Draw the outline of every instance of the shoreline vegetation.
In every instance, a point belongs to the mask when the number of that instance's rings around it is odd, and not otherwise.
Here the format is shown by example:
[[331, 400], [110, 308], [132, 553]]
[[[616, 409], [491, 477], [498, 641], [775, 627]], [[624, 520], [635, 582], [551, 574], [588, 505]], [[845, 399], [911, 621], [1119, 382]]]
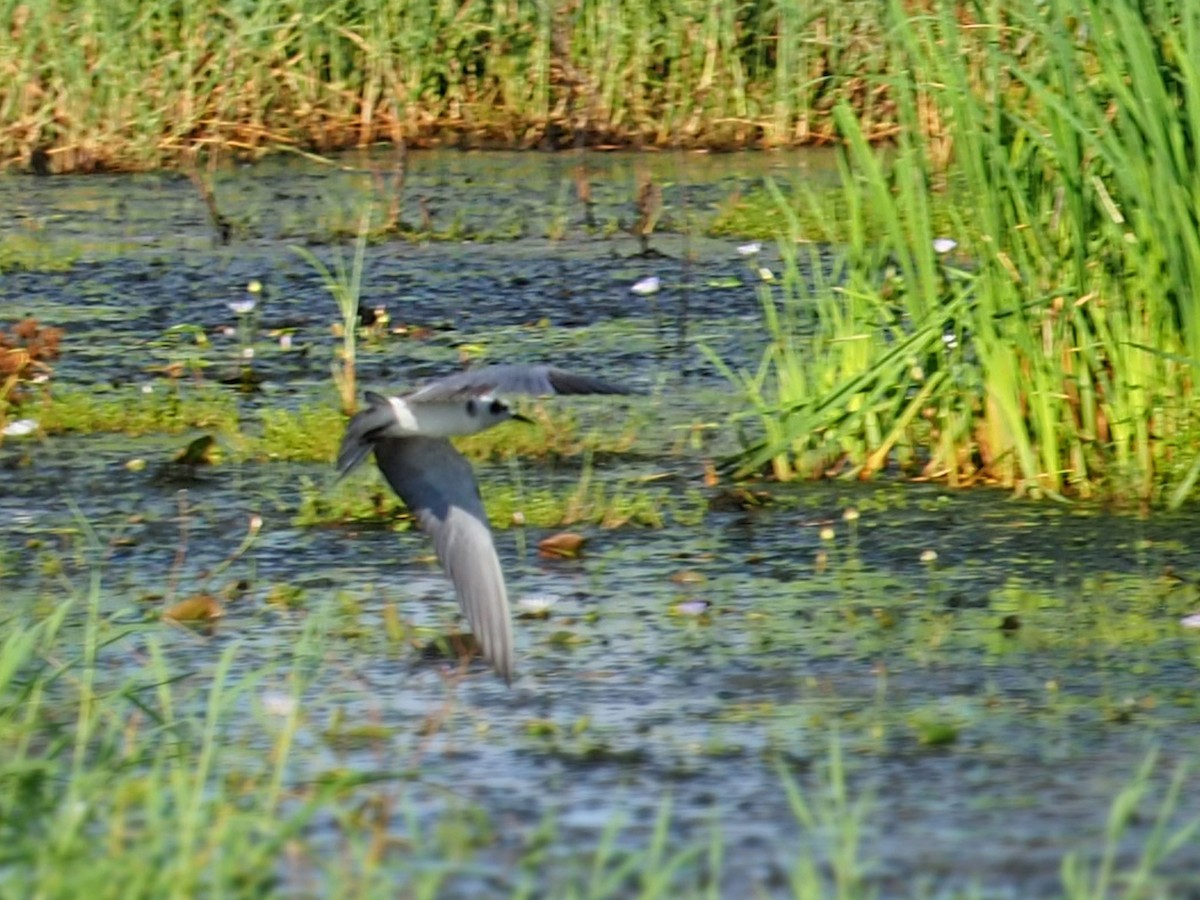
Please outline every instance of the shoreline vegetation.
[[433, 4], [418, 0], [325, 3], [314, 0], [274, 0], [242, 5], [210, 0], [186, 4], [50, 0], [12, 5], [0, 51], [0, 165], [49, 172], [152, 169], [184, 163], [193, 154], [220, 151], [244, 158], [287, 147], [322, 153], [387, 142], [419, 147], [593, 149], [620, 147], [726, 150], [823, 144], [837, 138], [832, 112], [841, 103], [854, 108], [865, 134], [875, 141], [894, 137], [900, 125], [888, 80], [903, 73], [885, 70], [886, 20], [873, 0], [732, 4], [683, 0]]

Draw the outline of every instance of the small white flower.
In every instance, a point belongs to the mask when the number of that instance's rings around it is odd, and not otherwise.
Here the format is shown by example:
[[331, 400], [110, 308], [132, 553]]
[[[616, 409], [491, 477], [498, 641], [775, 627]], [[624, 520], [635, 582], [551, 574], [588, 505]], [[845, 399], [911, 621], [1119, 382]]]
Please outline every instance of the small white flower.
[[262, 694], [260, 700], [264, 711], [272, 716], [287, 717], [293, 714], [297, 706], [296, 700], [292, 695], [274, 691], [267, 691]]
[[253, 360], [255, 353], [253, 347], [245, 347], [242, 351], [242, 355], [243, 359], [248, 360]]
[[291, 333], [285, 333], [279, 336], [279, 345], [282, 350], [286, 351], [292, 349], [293, 339]]
[[518, 607], [523, 611], [532, 614], [539, 615], [544, 614], [553, 606], [558, 602], [558, 598], [551, 594], [531, 594], [520, 598], [517, 602]]
[[706, 600], [695, 599], [681, 602], [676, 605], [675, 610], [677, 614], [687, 616], [698, 616], [703, 614], [709, 609], [709, 604]]
[[144, 394], [151, 394], [154, 392], [154, 388], [152, 384], [146, 383], [141, 386], [141, 392]]
[[1193, 613], [1193, 614], [1183, 617], [1180, 621], [1181, 626], [1187, 628], [1200, 629], [1200, 613]]
[[661, 282], [657, 276], [649, 276], [639, 280], [631, 287], [631, 291], [636, 294], [643, 296], [651, 295], [656, 293], [660, 290]]
[[232, 301], [227, 304], [230, 310], [236, 315], [241, 316], [245, 316], [253, 312], [256, 306], [256, 300], [251, 298], [236, 301]]
[[742, 256], [754, 256], [761, 252], [762, 246], [760, 242], [751, 242], [737, 246], [737, 253]]
[[943, 255], [952, 251], [958, 246], [958, 242], [952, 238], [944, 237], [933, 239], [933, 248], [936, 253]]
[[36, 420], [25, 418], [27, 419], [17, 419], [7, 424], [3, 429], [3, 435], [9, 437], [23, 437], [34, 433], [38, 428], [38, 423]]

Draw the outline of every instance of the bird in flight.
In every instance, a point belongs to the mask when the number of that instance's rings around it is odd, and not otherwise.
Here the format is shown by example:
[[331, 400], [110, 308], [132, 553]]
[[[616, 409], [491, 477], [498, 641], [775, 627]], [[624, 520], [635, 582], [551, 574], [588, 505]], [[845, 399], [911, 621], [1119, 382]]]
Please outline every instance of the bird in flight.
[[627, 395], [637, 391], [548, 365], [502, 364], [468, 370], [427, 383], [409, 394], [387, 397], [367, 391], [367, 406], [351, 418], [339, 449], [337, 467], [340, 479], [360, 464], [372, 451], [387, 482], [410, 510], [421, 528], [432, 538], [439, 561], [455, 587], [458, 602], [485, 659], [510, 684], [515, 665], [511, 619], [505, 583], [472, 466], [451, 444], [449, 437], [478, 433], [508, 420], [531, 421], [512, 410], [501, 394], [523, 394], [535, 396], [600, 394]]

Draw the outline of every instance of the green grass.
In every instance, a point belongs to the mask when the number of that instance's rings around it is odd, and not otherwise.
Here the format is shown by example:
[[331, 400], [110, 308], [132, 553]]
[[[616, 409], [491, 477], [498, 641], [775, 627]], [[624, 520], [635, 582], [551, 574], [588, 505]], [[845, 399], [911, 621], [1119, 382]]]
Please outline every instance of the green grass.
[[[1200, 11], [1188, 4], [1089, 3], [1083, 6], [1029, 2], [980, 6], [972, 37], [961, 30], [953, 4], [938, 4], [930, 14], [911, 18], [901, 2], [889, 4], [885, 70], [900, 123], [895, 152], [882, 157], [872, 150], [855, 111], [841, 103], [833, 115], [845, 143], [840, 196], [799, 189], [773, 196], [787, 223], [785, 254], [792, 262], [778, 289], [763, 288], [764, 317], [773, 339], [756, 371], [728, 372], [744, 388], [762, 432], [735, 462], [742, 475], [770, 467], [777, 478], [847, 473], [866, 478], [882, 469], [957, 483], [993, 482], [1027, 493], [1087, 496], [1177, 506], [1190, 494], [1200, 473], [1193, 373], [1200, 358], [1200, 320], [1194, 298], [1200, 279], [1200, 243], [1195, 204], [1200, 182], [1190, 149], [1200, 135]], [[838, 258], [813, 279], [802, 274], [808, 241], [833, 242]], [[959, 248], [944, 258], [931, 245], [940, 235], [956, 238]], [[943, 126], [935, 135], [927, 125], [932, 116]]]

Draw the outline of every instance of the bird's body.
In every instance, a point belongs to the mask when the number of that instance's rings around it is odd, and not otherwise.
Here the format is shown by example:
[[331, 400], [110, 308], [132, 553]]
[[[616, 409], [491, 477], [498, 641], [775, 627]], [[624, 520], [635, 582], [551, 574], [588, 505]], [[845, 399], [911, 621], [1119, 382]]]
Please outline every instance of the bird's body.
[[373, 450], [384, 477], [414, 515], [420, 527], [432, 537], [438, 558], [456, 588], [459, 604], [485, 657], [505, 680], [510, 682], [514, 666], [513, 634], [505, 584], [486, 515], [472, 469], [447, 438], [476, 433], [513, 418], [524, 421], [496, 393], [550, 394], [630, 394], [631, 390], [548, 366], [498, 365], [462, 372], [429, 383], [406, 395], [388, 398], [367, 392], [368, 406], [351, 419], [339, 450], [337, 465], [341, 477], [349, 473]]

